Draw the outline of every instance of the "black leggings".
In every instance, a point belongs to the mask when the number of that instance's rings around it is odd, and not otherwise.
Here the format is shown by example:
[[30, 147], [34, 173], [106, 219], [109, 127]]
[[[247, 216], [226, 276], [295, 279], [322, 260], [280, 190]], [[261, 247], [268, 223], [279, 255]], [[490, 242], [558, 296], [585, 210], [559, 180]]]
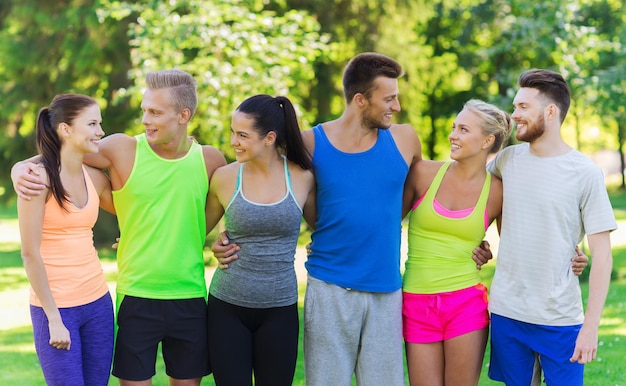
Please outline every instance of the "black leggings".
[[249, 308], [233, 305], [209, 295], [208, 304], [208, 322], [209, 352], [216, 386], [252, 386], [252, 375], [254, 371], [254, 385], [259, 386], [292, 386], [297, 357], [299, 325], [297, 303], [289, 306], [270, 308]]

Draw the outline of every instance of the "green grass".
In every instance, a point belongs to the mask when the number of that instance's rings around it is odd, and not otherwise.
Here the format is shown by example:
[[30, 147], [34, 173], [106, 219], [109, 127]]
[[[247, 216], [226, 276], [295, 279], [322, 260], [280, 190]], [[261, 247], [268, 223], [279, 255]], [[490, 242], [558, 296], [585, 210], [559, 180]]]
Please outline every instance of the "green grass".
[[612, 185], [607, 188], [609, 193], [609, 197], [614, 210], [615, 215], [618, 220], [626, 220], [626, 190], [622, 190], [618, 185]]
[[[626, 385], [623, 378], [626, 373], [626, 245], [613, 248], [615, 274], [609, 292], [599, 332], [599, 344], [597, 360], [587, 365], [585, 372], [585, 386]], [[32, 386], [45, 385], [34, 349], [31, 325], [2, 329], [0, 320], [0, 385], [10, 384]], [[28, 286], [20, 256], [19, 243], [0, 243], [0, 294]], [[300, 317], [301, 321], [299, 354], [295, 378], [293, 385], [304, 385], [304, 371], [302, 345], [302, 299], [304, 295], [305, 285], [300, 286]], [[626, 220], [626, 193], [611, 189], [610, 196], [618, 217], [622, 216]], [[168, 383], [161, 355], [157, 361], [157, 374], [152, 382], [156, 386], [166, 386]], [[487, 374], [489, 359], [489, 347], [488, 345], [479, 386], [502, 385], [488, 379]], [[16, 225], [14, 209], [1, 208], [0, 213], [0, 225], [9, 223]], [[489, 287], [496, 264], [487, 264], [481, 272], [482, 279]], [[99, 251], [103, 261], [112, 262], [115, 258], [114, 251], [106, 248]], [[202, 385], [214, 385], [212, 377], [207, 377], [203, 380]], [[116, 278], [116, 273], [107, 273], [107, 280], [113, 282]], [[581, 287], [585, 298], [588, 291], [588, 285], [584, 282]], [[117, 380], [113, 377], [108, 385], [118, 385]], [[27, 299], [24, 299], [24, 307], [27, 307]]]
[[4, 206], [0, 204], [0, 219], [10, 219], [15, 220], [17, 217], [17, 213], [16, 202], [13, 202], [12, 204]]

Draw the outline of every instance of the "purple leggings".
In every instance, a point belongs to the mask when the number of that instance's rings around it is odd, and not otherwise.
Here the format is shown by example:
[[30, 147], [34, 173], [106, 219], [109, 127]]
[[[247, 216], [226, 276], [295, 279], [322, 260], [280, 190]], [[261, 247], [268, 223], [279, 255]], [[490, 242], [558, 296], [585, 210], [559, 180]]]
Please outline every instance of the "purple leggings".
[[48, 320], [42, 308], [31, 305], [30, 309], [34, 335], [35, 347], [47, 385], [107, 386], [109, 378], [113, 349], [114, 317], [111, 297], [108, 291], [104, 296], [93, 302], [79, 306], [59, 309], [64, 324], [69, 331], [71, 340], [71, 347], [69, 351], [56, 349], [49, 344]]

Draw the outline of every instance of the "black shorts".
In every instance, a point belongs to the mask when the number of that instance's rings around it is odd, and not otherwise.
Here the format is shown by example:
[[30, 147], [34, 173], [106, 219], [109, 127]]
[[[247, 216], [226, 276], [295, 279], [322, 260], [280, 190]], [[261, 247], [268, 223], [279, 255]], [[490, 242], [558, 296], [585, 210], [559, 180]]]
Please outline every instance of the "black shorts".
[[119, 307], [117, 322], [118, 327], [114, 357], [112, 374], [120, 379], [134, 381], [142, 381], [152, 378], [155, 374], [155, 367], [158, 344], [162, 342], [162, 350], [167, 376], [178, 379], [190, 379], [202, 377], [212, 373], [208, 355], [207, 318], [207, 304], [204, 298], [169, 300], [161, 300], [124, 296]]

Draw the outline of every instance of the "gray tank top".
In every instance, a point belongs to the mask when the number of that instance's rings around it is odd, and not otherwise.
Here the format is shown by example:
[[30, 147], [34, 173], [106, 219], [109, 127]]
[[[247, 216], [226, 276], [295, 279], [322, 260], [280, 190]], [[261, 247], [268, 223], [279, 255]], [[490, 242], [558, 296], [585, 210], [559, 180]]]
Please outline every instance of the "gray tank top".
[[238, 306], [252, 308], [264, 308], [288, 306], [298, 302], [297, 282], [294, 266], [294, 259], [301, 222], [302, 211], [293, 194], [286, 158], [284, 160], [286, 194], [280, 201], [270, 204], [257, 204], [246, 199], [242, 190], [242, 164], [239, 169], [237, 184], [235, 192], [225, 211], [225, 223], [229, 239], [239, 245], [238, 260], [229, 264], [229, 268], [225, 270], [216, 269], [211, 282], [210, 294], [221, 300]]

